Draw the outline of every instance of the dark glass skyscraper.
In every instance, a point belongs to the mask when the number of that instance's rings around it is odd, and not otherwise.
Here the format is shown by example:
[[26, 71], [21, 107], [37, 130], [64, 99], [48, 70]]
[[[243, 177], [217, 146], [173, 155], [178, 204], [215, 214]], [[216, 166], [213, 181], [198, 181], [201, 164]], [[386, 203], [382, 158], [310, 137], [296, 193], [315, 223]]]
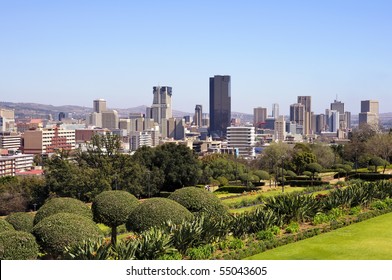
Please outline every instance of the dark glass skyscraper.
[[221, 138], [226, 136], [227, 129], [230, 125], [231, 121], [231, 80], [230, 76], [226, 75], [225, 76], [215, 75], [214, 77], [210, 77], [210, 135], [214, 138]]

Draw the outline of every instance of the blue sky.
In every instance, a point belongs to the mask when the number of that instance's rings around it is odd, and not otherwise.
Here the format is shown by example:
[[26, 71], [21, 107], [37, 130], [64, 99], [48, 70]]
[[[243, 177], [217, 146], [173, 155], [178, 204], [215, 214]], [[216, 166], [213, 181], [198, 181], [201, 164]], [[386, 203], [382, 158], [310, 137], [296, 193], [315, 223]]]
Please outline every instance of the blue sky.
[[361, 100], [374, 99], [380, 101], [380, 112], [392, 112], [392, 1], [332, 1], [228, 1], [114, 1], [66, 1], [0, 0], [0, 101], [21, 102], [32, 102], [59, 105], [71, 104], [91, 107], [94, 98], [106, 98], [109, 107], [126, 108], [152, 104], [152, 87], [156, 85], [173, 86], [173, 108], [192, 113], [196, 104], [201, 104], [208, 113], [209, 77], [216, 75], [232, 75], [232, 111], [252, 113], [254, 107], [266, 107], [270, 110], [272, 103], [279, 103], [281, 112], [287, 114], [291, 103], [295, 103], [298, 95], [311, 95], [313, 111], [321, 114], [337, 96], [346, 106], [346, 110], [358, 113]]

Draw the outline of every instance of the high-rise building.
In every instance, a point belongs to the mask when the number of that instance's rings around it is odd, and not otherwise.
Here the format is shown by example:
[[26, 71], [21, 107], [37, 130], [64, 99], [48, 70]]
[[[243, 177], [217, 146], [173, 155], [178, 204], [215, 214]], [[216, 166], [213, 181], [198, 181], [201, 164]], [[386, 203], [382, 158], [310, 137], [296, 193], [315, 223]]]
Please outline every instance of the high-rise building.
[[314, 132], [311, 131], [311, 96], [298, 96], [298, 98], [297, 102], [303, 105], [304, 105], [304, 111], [305, 113], [303, 125], [304, 129], [304, 134], [307, 135], [308, 135]]
[[107, 110], [106, 105], [106, 100], [102, 99], [97, 99], [93, 101], [93, 112], [99, 113], [103, 113], [102, 112]]
[[255, 145], [255, 127], [235, 127], [227, 127], [227, 134], [228, 148], [234, 149], [238, 149], [238, 155], [242, 157], [249, 158], [253, 158], [255, 155], [254, 147]]
[[279, 117], [279, 104], [277, 103], [273, 103], [272, 106], [272, 117], [276, 119]]
[[194, 122], [195, 126], [199, 127], [202, 126], [202, 105], [196, 105], [195, 108]]
[[372, 100], [364, 100], [366, 101], [361, 101], [361, 111], [359, 114], [359, 125], [366, 123], [371, 125], [375, 125], [378, 126], [379, 122], [379, 105], [378, 101]]
[[265, 123], [267, 118], [267, 108], [257, 107], [258, 108], [254, 108], [253, 121], [253, 126], [255, 127], [259, 127], [260, 125]]
[[279, 117], [275, 119], [275, 140], [279, 142], [283, 142], [285, 140], [285, 136], [286, 124], [284, 116], [279, 116]]
[[160, 124], [162, 123], [162, 119], [168, 119], [172, 117], [172, 106], [171, 101], [172, 91], [172, 87], [164, 86], [156, 86], [154, 87], [153, 88], [153, 103], [151, 107], [151, 115], [146, 117], [149, 118], [153, 118], [156, 123]]
[[305, 107], [303, 104], [299, 103], [295, 103], [295, 104], [290, 105], [290, 121], [296, 122], [299, 125], [304, 126], [305, 122]]
[[337, 132], [339, 128], [339, 122], [340, 124], [339, 118], [340, 120], [340, 115], [338, 111], [336, 110], [327, 110], [328, 114], [328, 124], [329, 132]]
[[118, 129], [119, 127], [119, 121], [118, 112], [115, 110], [106, 110], [108, 111], [104, 111], [101, 113], [102, 117], [102, 128], [106, 128], [111, 130]]
[[214, 77], [210, 77], [210, 84], [209, 88], [210, 94], [210, 135], [214, 138], [222, 138], [226, 136], [227, 131], [227, 127], [229, 127], [231, 122], [231, 77], [227, 75], [224, 76], [216, 75]]

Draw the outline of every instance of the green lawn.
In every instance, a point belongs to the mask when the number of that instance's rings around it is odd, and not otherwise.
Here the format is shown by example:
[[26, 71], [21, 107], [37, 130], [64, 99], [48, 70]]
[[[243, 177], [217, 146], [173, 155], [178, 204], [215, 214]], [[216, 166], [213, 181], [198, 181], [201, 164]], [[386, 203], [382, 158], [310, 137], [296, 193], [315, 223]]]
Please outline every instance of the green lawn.
[[392, 260], [392, 213], [390, 213], [355, 224], [327, 233], [294, 243], [276, 248], [253, 256], [246, 259], [255, 260]]

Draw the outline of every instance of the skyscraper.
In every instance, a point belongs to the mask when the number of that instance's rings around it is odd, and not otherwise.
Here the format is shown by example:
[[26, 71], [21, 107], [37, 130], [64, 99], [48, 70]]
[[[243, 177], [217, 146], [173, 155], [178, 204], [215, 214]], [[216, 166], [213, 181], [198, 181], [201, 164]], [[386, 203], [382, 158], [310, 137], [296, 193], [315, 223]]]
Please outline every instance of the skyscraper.
[[153, 103], [151, 107], [151, 119], [152, 117], [156, 123], [161, 124], [163, 118], [164, 119], [168, 119], [172, 117], [172, 106], [171, 101], [172, 91], [172, 87], [165, 86], [161, 87], [159, 86], [155, 86], [157, 87], [153, 87]]
[[279, 104], [277, 103], [273, 103], [272, 106], [272, 116], [274, 119], [278, 119], [279, 115]]
[[195, 109], [194, 123], [197, 127], [201, 127], [202, 125], [202, 105], [197, 105], [196, 104]]
[[372, 100], [364, 100], [366, 101], [361, 101], [361, 111], [359, 114], [359, 125], [366, 123], [369, 124], [378, 126], [379, 122], [379, 105], [378, 101]]
[[297, 102], [303, 105], [304, 105], [305, 114], [303, 126], [304, 130], [304, 135], [308, 135], [312, 133], [311, 128], [311, 96], [298, 96], [298, 98]]
[[254, 108], [254, 112], [253, 117], [254, 118], [253, 122], [253, 126], [255, 127], [259, 127], [260, 124], [266, 122], [267, 114], [267, 108], [257, 107], [259, 108]]
[[217, 138], [225, 137], [227, 132], [227, 127], [231, 126], [230, 125], [231, 119], [231, 77], [227, 75], [224, 76], [216, 75], [214, 77], [210, 77], [210, 136]]
[[99, 113], [103, 113], [102, 112], [107, 110], [106, 107], [106, 100], [102, 99], [95, 99], [97, 100], [93, 100], [93, 112]]
[[299, 125], [304, 126], [305, 120], [305, 107], [304, 105], [299, 103], [295, 103], [295, 104], [290, 105], [290, 121], [294, 121], [295, 122]]

